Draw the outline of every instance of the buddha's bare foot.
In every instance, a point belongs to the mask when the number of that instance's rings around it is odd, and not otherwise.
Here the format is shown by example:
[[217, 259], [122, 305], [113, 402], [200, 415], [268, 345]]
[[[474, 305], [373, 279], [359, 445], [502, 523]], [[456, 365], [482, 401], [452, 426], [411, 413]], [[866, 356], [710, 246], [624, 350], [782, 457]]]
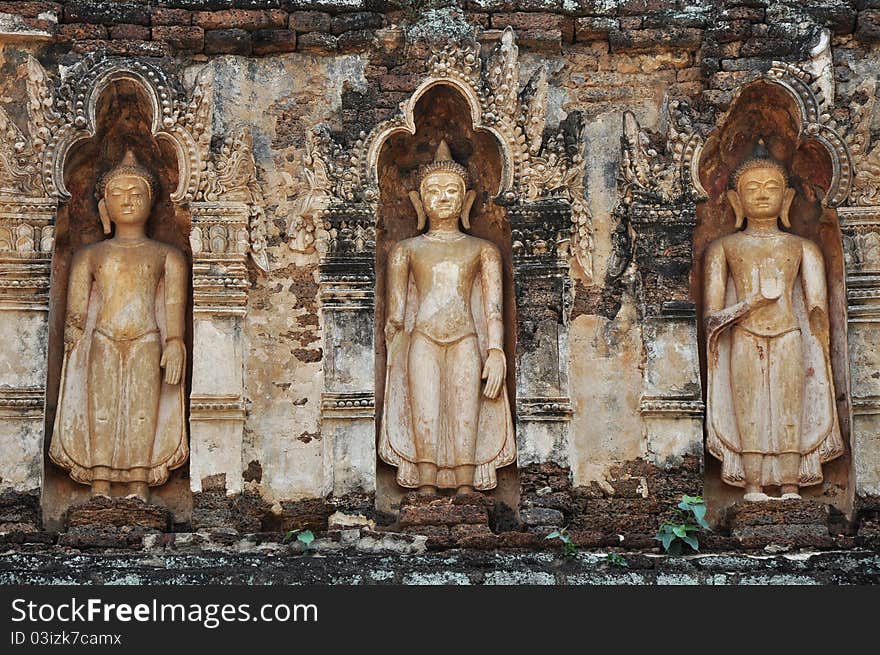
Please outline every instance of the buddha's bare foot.
[[437, 487], [433, 485], [422, 485], [418, 487], [417, 492], [420, 495], [426, 496], [437, 495], [438, 493]]
[[456, 491], [456, 495], [466, 495], [475, 493], [473, 486], [463, 485], [458, 487]]
[[143, 482], [133, 482], [128, 485], [129, 492], [125, 498], [136, 498], [141, 500], [146, 503], [148, 500], [149, 493], [147, 484]]
[[93, 481], [91, 487], [91, 497], [100, 497], [111, 498], [110, 489], [110, 481]]
[[798, 492], [799, 490], [798, 485], [781, 485], [781, 499], [800, 499], [801, 497]]
[[761, 502], [770, 500], [770, 497], [766, 494], [762, 492], [749, 492], [744, 495], [743, 499], [748, 502]]

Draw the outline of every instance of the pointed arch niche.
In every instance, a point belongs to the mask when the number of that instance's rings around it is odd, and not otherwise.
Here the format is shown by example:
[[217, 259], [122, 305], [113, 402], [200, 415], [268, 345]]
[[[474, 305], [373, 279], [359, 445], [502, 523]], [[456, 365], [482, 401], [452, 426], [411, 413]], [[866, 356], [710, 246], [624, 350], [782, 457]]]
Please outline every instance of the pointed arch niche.
[[[51, 529], [59, 526], [68, 506], [88, 499], [89, 487], [73, 482], [65, 471], [49, 461], [47, 453], [51, 441], [58, 396], [63, 353], [63, 338], [69, 271], [73, 253], [84, 247], [105, 238], [99, 218], [95, 190], [101, 176], [119, 162], [127, 149], [131, 149], [142, 164], [154, 171], [159, 183], [147, 229], [148, 237], [173, 245], [184, 252], [191, 266], [189, 211], [180, 203], [189, 181], [189, 146], [176, 133], [165, 130], [162, 113], [163, 101], [167, 105], [166, 92], [156, 84], [156, 75], [145, 69], [119, 67], [97, 72], [81, 98], [83, 111], [72, 124], [61, 129], [49, 154], [46, 183], [62, 201], [57, 213], [55, 243], [52, 258], [49, 312], [48, 367], [45, 417], [43, 506], [44, 522]], [[189, 491], [189, 462], [174, 471], [166, 484], [151, 489], [151, 501], [169, 508], [176, 521], [189, 521], [192, 503]], [[189, 398], [192, 366], [192, 291], [190, 287], [186, 331], [187, 356], [186, 389]]]
[[[809, 76], [795, 68], [777, 64], [767, 75], [741, 88], [727, 113], [706, 140], [698, 165], [699, 182], [706, 191], [707, 199], [696, 207], [697, 221], [694, 234], [694, 264], [691, 277], [691, 291], [699, 316], [703, 316], [703, 255], [710, 242], [735, 231], [735, 216], [725, 196], [731, 175], [742, 162], [751, 157], [759, 140], [763, 140], [771, 156], [785, 166], [789, 173], [789, 183], [797, 191], [791, 210], [791, 232], [814, 242], [822, 251], [825, 263], [831, 330], [831, 357], [840, 426], [846, 449], [843, 455], [823, 465], [824, 479], [822, 484], [801, 488], [801, 496], [832, 505], [848, 514], [852, 511], [854, 487], [847, 325], [846, 283], [842, 235], [836, 207], [847, 197], [852, 174], [849, 153], [825, 110], [821, 92], [809, 86]], [[705, 458], [705, 495], [713, 515], [741, 499], [743, 490], [722, 483], [720, 462], [707, 454]], [[706, 387], [705, 336], [701, 320], [699, 329], [701, 370], [704, 391]]]
[[[375, 352], [376, 428], [381, 426], [384, 396], [386, 351], [384, 337], [387, 257], [396, 243], [419, 234], [415, 211], [407, 193], [418, 188], [418, 169], [432, 161], [440, 141], [446, 139], [455, 160], [467, 168], [477, 197], [471, 212], [471, 227], [468, 234], [493, 242], [502, 253], [504, 285], [505, 352], [508, 364], [507, 389], [511, 408], [516, 407], [516, 316], [511, 231], [506, 208], [495, 203], [494, 199], [502, 189], [506, 158], [503, 143], [491, 132], [479, 127], [479, 113], [474, 114], [474, 105], [460, 89], [448, 83], [436, 83], [427, 86], [411, 100], [412, 111], [410, 124], [390, 132], [376, 144], [376, 167], [379, 196], [376, 238], [376, 283], [374, 336]], [[397, 504], [406, 490], [396, 484], [394, 468], [377, 459], [377, 508], [388, 511]], [[518, 504], [518, 478], [515, 465], [498, 469], [498, 485], [492, 493], [513, 508]]]

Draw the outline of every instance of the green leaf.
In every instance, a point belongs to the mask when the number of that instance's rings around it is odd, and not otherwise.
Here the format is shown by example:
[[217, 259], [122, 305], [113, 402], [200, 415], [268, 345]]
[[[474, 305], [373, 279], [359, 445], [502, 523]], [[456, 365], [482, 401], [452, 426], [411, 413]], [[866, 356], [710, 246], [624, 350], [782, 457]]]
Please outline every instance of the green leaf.
[[660, 541], [665, 551], [669, 551], [671, 545], [675, 539], [675, 535], [670, 532], [666, 532], [662, 530], [655, 536], [655, 540]]
[[690, 535], [687, 535], [681, 539], [690, 546], [694, 551], [698, 551], [699, 545], [698, 539], [694, 536]]
[[682, 495], [682, 503], [689, 505], [697, 505], [704, 504], [704, 500], [702, 496], [696, 496]]
[[559, 531], [554, 531], [545, 536], [545, 540], [547, 540], [561, 537], [561, 535]]
[[697, 522], [702, 528], [709, 529], [710, 525], [706, 522], [705, 517], [707, 509], [704, 504], [699, 504], [697, 505], [693, 505], [691, 509]]
[[300, 530], [291, 530], [286, 532], [282, 540], [282, 543], [286, 543], [290, 541]]
[[687, 526], [683, 525], [676, 525], [672, 527], [672, 531], [674, 535], [681, 538], [685, 538], [687, 535]]
[[314, 541], [315, 537], [311, 530], [304, 530], [297, 535], [297, 540], [305, 544], [307, 547]]

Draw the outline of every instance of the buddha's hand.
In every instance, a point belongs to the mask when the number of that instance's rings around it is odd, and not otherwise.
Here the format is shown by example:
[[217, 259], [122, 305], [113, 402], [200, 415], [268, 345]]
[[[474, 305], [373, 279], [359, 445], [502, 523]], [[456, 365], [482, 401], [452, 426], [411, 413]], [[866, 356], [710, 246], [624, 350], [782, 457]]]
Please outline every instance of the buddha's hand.
[[487, 398], [493, 399], [497, 397], [503, 385], [506, 374], [506, 360], [504, 354], [499, 349], [490, 350], [482, 372], [482, 379], [487, 381], [483, 393]]
[[401, 329], [402, 325], [399, 321], [397, 321], [390, 319], [386, 321], [384, 332], [386, 344], [391, 344], [394, 338], [398, 333]]
[[65, 327], [64, 336], [64, 342], [65, 352], [71, 352], [83, 336], [83, 329], [76, 325], [68, 323]]
[[165, 382], [170, 385], [176, 385], [181, 381], [186, 355], [186, 348], [181, 338], [173, 338], [166, 341], [161, 357], [160, 366], [165, 369]]

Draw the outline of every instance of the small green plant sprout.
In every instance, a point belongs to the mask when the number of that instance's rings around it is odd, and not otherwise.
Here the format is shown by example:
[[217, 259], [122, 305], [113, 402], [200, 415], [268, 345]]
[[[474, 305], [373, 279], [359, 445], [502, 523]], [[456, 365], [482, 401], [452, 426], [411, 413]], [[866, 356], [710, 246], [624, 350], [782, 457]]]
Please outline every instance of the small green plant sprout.
[[307, 529], [297, 529], [286, 532], [281, 543], [287, 543], [294, 538], [305, 545], [306, 549], [310, 548], [313, 541], [314, 541], [315, 537], [312, 531]]
[[563, 543], [563, 551], [566, 556], [574, 556], [578, 551], [578, 547], [571, 538], [567, 531], [567, 528], [562, 528], [551, 532], [545, 536], [545, 540], [558, 539]]
[[660, 542], [666, 552], [671, 555], [681, 555], [684, 543], [696, 553], [699, 548], [698, 535], [705, 530], [710, 530], [709, 526], [705, 519], [706, 507], [704, 500], [701, 496], [695, 496], [683, 495], [675, 509], [679, 522], [664, 522], [660, 527], [655, 539]]
[[610, 552], [606, 554], [605, 559], [606, 563], [614, 567], [628, 567], [628, 562], [625, 557], [618, 553], [614, 552]]

